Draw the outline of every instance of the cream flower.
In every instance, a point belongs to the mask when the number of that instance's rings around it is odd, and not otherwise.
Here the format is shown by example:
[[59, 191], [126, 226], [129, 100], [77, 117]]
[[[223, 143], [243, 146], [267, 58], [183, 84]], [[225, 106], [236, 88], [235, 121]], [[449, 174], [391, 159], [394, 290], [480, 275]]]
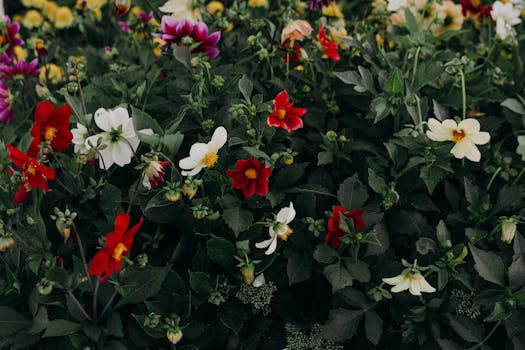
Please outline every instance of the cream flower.
[[441, 4], [436, 4], [436, 9], [437, 17], [441, 20], [442, 24], [436, 29], [435, 34], [438, 35], [446, 31], [452, 30], [460, 30], [463, 25], [464, 17], [462, 13], [462, 9], [461, 5], [457, 4], [450, 0], [443, 0]]
[[[111, 111], [101, 108], [95, 112], [95, 123], [103, 132], [87, 138], [86, 143], [87, 147], [96, 146], [100, 139], [105, 148], [100, 150], [99, 165], [101, 169], [109, 169], [114, 163], [122, 167], [131, 162], [132, 157], [140, 142], [133, 126], [133, 120], [129, 116], [127, 109], [119, 107]], [[150, 128], [138, 131], [145, 134], [152, 134], [153, 132]]]
[[401, 9], [406, 8], [408, 5], [408, 1], [406, 0], [389, 0], [387, 6], [387, 10], [391, 12], [396, 12]]
[[499, 219], [501, 226], [501, 239], [504, 243], [509, 244], [511, 243], [515, 236], [517, 229], [517, 225], [519, 222], [519, 218], [516, 216], [513, 216], [509, 217], [500, 217]]
[[179, 168], [184, 169], [180, 173], [184, 176], [195, 176], [204, 168], [211, 168], [217, 163], [218, 159], [217, 151], [223, 147], [227, 140], [227, 132], [225, 128], [221, 126], [216, 129], [213, 134], [210, 142], [206, 143], [196, 143], [191, 146], [189, 157], [179, 160]]
[[462, 121], [458, 124], [453, 119], [448, 119], [440, 123], [437, 119], [431, 118], [428, 121], [428, 125], [430, 129], [426, 133], [427, 137], [434, 141], [451, 141], [455, 142], [455, 145], [450, 152], [458, 159], [466, 158], [475, 162], [479, 162], [481, 158], [481, 154], [476, 146], [477, 145], [484, 145], [490, 141], [490, 134], [487, 132], [480, 132], [480, 123], [475, 119], [470, 118]]
[[401, 292], [408, 289], [411, 294], [417, 296], [421, 295], [421, 292], [432, 293], [437, 290], [429, 284], [421, 274], [419, 271], [414, 272], [407, 269], [397, 276], [389, 278], [383, 278], [382, 280], [383, 282], [394, 286], [391, 290], [391, 292], [396, 293]]
[[254, 280], [252, 284], [253, 287], [258, 288], [266, 284], [265, 277], [263, 273], [259, 274]]
[[83, 125], [79, 123], [77, 123], [77, 128], [72, 129], [71, 132], [73, 135], [72, 143], [74, 144], [74, 152], [78, 154], [85, 154], [89, 153], [89, 148], [86, 143], [87, 138], [89, 137], [89, 133], [87, 128]]
[[269, 234], [271, 238], [269, 239], [255, 244], [256, 247], [260, 249], [268, 248], [265, 253], [267, 255], [271, 255], [276, 250], [277, 244], [277, 236], [281, 239], [286, 241], [289, 235], [293, 232], [288, 225], [295, 217], [296, 213], [292, 203], [290, 201], [289, 207], [283, 208], [279, 211], [276, 217], [276, 222], [274, 226], [269, 227]]
[[290, 39], [290, 46], [293, 46], [294, 42], [303, 40], [305, 36], [310, 36], [313, 30], [311, 26], [308, 21], [302, 20], [294, 20], [286, 25], [282, 31], [281, 38], [281, 43], [283, 43]]
[[179, 21], [187, 20], [191, 22], [196, 22], [201, 20], [201, 16], [198, 8], [193, 8], [192, 0], [168, 0], [163, 6], [159, 7], [160, 12], [168, 13]]
[[521, 22], [520, 15], [520, 11], [515, 8], [511, 2], [504, 3], [500, 1], [496, 1], [492, 6], [491, 14], [492, 18], [496, 23], [496, 33], [500, 39], [505, 40], [509, 35], [513, 35], [514, 33], [512, 26], [519, 24]]

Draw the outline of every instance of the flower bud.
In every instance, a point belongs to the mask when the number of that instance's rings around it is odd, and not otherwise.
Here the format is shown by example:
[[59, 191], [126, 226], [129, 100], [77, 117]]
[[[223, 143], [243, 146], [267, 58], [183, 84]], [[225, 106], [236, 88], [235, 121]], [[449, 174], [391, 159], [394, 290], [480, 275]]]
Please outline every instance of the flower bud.
[[241, 268], [241, 272], [243, 276], [243, 278], [246, 284], [251, 285], [253, 282], [255, 278], [254, 273], [254, 265], [250, 263], [251, 264], [246, 265]]
[[515, 215], [511, 217], [500, 217], [501, 229], [501, 240], [505, 243], [510, 244], [514, 238], [517, 228], [518, 219]]
[[191, 185], [185, 183], [182, 188], [182, 193], [188, 197], [190, 199], [192, 199], [195, 195], [197, 192], [197, 188]]
[[14, 246], [15, 242], [13, 238], [9, 236], [1, 236], [0, 239], [0, 252], [4, 252], [8, 250]]
[[137, 261], [140, 268], [145, 268], [148, 263], [148, 258], [147, 254], [143, 253], [137, 256]]
[[180, 191], [173, 190], [169, 190], [165, 195], [165, 199], [170, 202], [176, 202], [180, 200], [181, 196]]
[[119, 16], [122, 17], [129, 11], [131, 4], [131, 0], [115, 0], [114, 5], [115, 3], [115, 9]]
[[53, 288], [53, 282], [47, 279], [48, 278], [43, 278], [37, 285], [38, 291], [40, 295], [46, 296], [50, 294], [52, 292]]
[[38, 84], [35, 87], [35, 91], [38, 97], [43, 100], [46, 100], [51, 97], [51, 93], [47, 86]]
[[329, 130], [326, 134], [325, 136], [328, 141], [335, 142], [337, 138], [337, 133], [335, 131]]
[[289, 166], [293, 164], [294, 162], [294, 157], [290, 154], [286, 153], [282, 156], [282, 160], [285, 165]]
[[151, 313], [145, 316], [144, 323], [144, 327], [152, 328], [156, 328], [159, 324], [161, 319], [161, 316], [153, 312], [151, 312]]
[[183, 332], [179, 328], [173, 329], [171, 328], [167, 330], [166, 336], [171, 343], [175, 345], [176, 344], [181, 340], [183, 336]]

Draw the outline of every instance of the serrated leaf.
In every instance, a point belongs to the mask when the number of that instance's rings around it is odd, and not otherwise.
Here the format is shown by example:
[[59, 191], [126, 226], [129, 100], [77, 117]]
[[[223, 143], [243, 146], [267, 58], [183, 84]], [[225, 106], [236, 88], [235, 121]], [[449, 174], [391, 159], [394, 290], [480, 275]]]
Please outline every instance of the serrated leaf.
[[402, 93], [404, 90], [404, 80], [401, 72], [397, 66], [385, 82], [384, 84], [385, 90], [389, 95], [394, 95]]
[[375, 311], [371, 310], [365, 313], [365, 330], [367, 338], [372, 344], [377, 346], [383, 333], [383, 321]]
[[195, 272], [189, 271], [190, 283], [193, 290], [198, 294], [205, 296], [209, 295], [212, 290], [212, 283], [211, 279], [209, 275], [203, 272]]
[[484, 331], [483, 327], [471, 319], [467, 317], [459, 315], [448, 315], [449, 323], [452, 329], [461, 337], [465, 340], [469, 342], [478, 343], [482, 342], [484, 337]]
[[210, 260], [220, 265], [225, 267], [229, 267], [233, 264], [236, 251], [235, 246], [229, 241], [219, 237], [212, 235], [212, 239], [208, 240], [206, 245], [207, 249], [208, 256], [210, 257]]
[[516, 233], [513, 244], [514, 256], [513, 254], [512, 260], [513, 260], [508, 270], [509, 282], [510, 286], [514, 288], [522, 287], [525, 283], [525, 240], [521, 234]]
[[491, 252], [484, 251], [477, 248], [469, 242], [469, 247], [475, 262], [474, 267], [480, 276], [487, 281], [493, 283], [497, 284], [501, 286], [505, 286], [505, 267], [501, 258], [495, 254]]
[[337, 251], [330, 246], [329, 246], [325, 244], [318, 244], [315, 249], [313, 254], [313, 258], [317, 261], [324, 264], [329, 264], [335, 260], [338, 256], [338, 255]]
[[241, 330], [243, 326], [246, 319], [246, 314], [243, 307], [240, 303], [232, 302], [221, 304], [218, 309], [218, 317], [224, 326], [230, 329], [237, 335]]
[[64, 336], [76, 333], [77, 331], [81, 329], [81, 325], [79, 323], [75, 323], [67, 320], [61, 319], [57, 319], [59, 320], [54, 320], [49, 322], [42, 337], [44, 338], [49, 337], [53, 337]]
[[106, 323], [106, 327], [108, 334], [121, 338], [125, 337], [124, 336], [121, 317], [118, 313], [114, 312], [110, 314], [109, 313]]
[[441, 181], [444, 177], [446, 172], [442, 169], [436, 166], [430, 165], [426, 165], [420, 168], [420, 177], [425, 184], [427, 188], [429, 193], [432, 194], [435, 188]]
[[373, 169], [369, 168], [368, 171], [368, 183], [369, 185], [376, 193], [381, 194], [382, 192], [387, 190], [387, 186], [385, 180], [376, 173]]
[[127, 274], [125, 282], [120, 285], [124, 294], [115, 307], [115, 309], [127, 304], [134, 304], [142, 302], [158, 293], [168, 273], [171, 269], [171, 264], [164, 267], [147, 267], [132, 271]]
[[176, 132], [178, 133], [163, 136], [161, 140], [162, 147], [164, 152], [169, 158], [174, 159], [177, 154], [184, 139], [184, 135], [179, 132]]
[[4, 306], [0, 306], [0, 337], [5, 338], [21, 329], [25, 328], [31, 325], [31, 321], [26, 319], [13, 309], [9, 307]]
[[329, 319], [326, 324], [322, 328], [320, 336], [326, 339], [339, 342], [343, 342], [353, 337], [356, 333], [359, 325], [363, 317], [365, 310], [351, 310], [340, 308], [329, 311]]
[[245, 75], [243, 75], [239, 81], [238, 84], [239, 89], [245, 100], [250, 101], [251, 96], [253, 91], [253, 84], [249, 78]]
[[310, 255], [297, 255], [289, 258], [287, 265], [287, 273], [290, 286], [297, 283], [304, 281], [310, 278], [311, 274], [311, 270], [312, 262]]
[[337, 193], [337, 196], [341, 205], [342, 205], [347, 209], [357, 209], [362, 208], [368, 198], [368, 193], [365, 185], [360, 182], [356, 173], [354, 175], [346, 179], [340, 186]]
[[353, 284], [353, 277], [343, 264], [342, 262], [338, 262], [331, 265], [326, 266], [323, 270], [324, 275], [330, 283], [332, 287], [332, 294], [344, 288]]
[[510, 310], [506, 307], [504, 302], [496, 302], [493, 309], [492, 313], [483, 320], [485, 322], [491, 322], [500, 321], [504, 320], [508, 318], [512, 315], [512, 311]]
[[231, 228], [234, 233], [236, 237], [242, 232], [248, 230], [251, 226], [253, 222], [253, 215], [248, 211], [240, 207], [235, 207], [233, 208], [228, 208], [223, 211], [223, 218], [226, 224]]

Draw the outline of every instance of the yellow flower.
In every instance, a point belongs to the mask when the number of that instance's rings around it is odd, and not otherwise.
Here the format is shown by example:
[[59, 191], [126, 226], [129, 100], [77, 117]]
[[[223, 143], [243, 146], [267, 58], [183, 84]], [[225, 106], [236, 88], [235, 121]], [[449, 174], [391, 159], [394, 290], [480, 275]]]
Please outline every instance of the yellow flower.
[[65, 6], [64, 6], [57, 8], [55, 15], [54, 24], [56, 28], [61, 29], [70, 27], [73, 23], [74, 19], [73, 11], [72, 13], [71, 9]]
[[77, 63], [84, 63], [85, 61], [85, 57], [82, 55], [78, 56], [69, 56], [69, 60], [72, 61], [76, 62]]
[[219, 15], [223, 13], [224, 11], [224, 5], [219, 1], [214, 0], [207, 4], [207, 11], [212, 14], [214, 14], [218, 13]]
[[44, 14], [50, 19], [53, 20], [55, 19], [56, 13], [59, 7], [55, 2], [49, 1], [47, 2], [46, 2], [42, 9]]
[[30, 29], [41, 26], [43, 22], [44, 19], [40, 12], [36, 10], [29, 10], [25, 15], [22, 21], [22, 23], [26, 28]]
[[340, 18], [344, 18], [344, 14], [342, 12], [342, 6], [341, 4], [337, 4], [334, 2], [330, 2], [330, 3], [327, 7], [323, 6], [322, 9], [322, 14], [326, 16], [336, 17]]
[[330, 26], [329, 25], [330, 35], [333, 40], [341, 49], [346, 50], [350, 48], [344, 40], [345, 39], [351, 39], [351, 38], [348, 34], [346, 28], [346, 24], [344, 20], [340, 19], [336, 21]]
[[160, 57], [162, 53], [161, 47], [165, 45], [166, 43], [165, 41], [159, 38], [154, 37], [153, 40], [154, 47], [153, 50], [155, 57]]
[[268, 0], [248, 0], [248, 7], [253, 7], [251, 8], [258, 7], [268, 7]]
[[142, 8], [139, 6], [135, 6], [131, 9], [130, 14], [130, 16], [138, 17], [141, 12], [143, 12]]
[[22, 0], [22, 5], [26, 7], [42, 8], [44, 5], [46, 1], [47, 0]]
[[17, 61], [24, 60], [26, 60], [28, 55], [26, 50], [20, 46], [16, 46], [13, 50], [15, 57]]
[[461, 5], [457, 4], [450, 0], [443, 0], [441, 4], [437, 4], [436, 7], [437, 17], [443, 22], [435, 31], [436, 36], [446, 31], [453, 30], [458, 30], [462, 28], [463, 24], [464, 18], [462, 14], [462, 10]]
[[43, 67], [42, 67], [41, 71], [39, 75], [39, 79], [41, 83], [45, 83], [49, 80], [50, 82], [54, 84], [58, 84], [59, 82], [63, 81], [63, 71], [60, 67], [55, 64], [48, 64]]

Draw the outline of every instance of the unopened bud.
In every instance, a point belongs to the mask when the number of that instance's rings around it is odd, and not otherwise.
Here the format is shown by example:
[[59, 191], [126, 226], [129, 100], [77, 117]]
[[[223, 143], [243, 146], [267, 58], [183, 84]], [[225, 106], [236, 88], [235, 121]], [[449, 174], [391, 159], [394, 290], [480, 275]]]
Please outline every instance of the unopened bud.
[[131, 0], [115, 0], [115, 9], [119, 16], [122, 17], [129, 11], [131, 4]]
[[183, 338], [183, 332], [178, 328], [176, 329], [168, 329], [166, 335], [166, 336], [171, 343], [175, 345], [176, 344]]
[[0, 252], [4, 252], [8, 250], [14, 246], [15, 242], [13, 238], [9, 236], [1, 236], [0, 239]]

